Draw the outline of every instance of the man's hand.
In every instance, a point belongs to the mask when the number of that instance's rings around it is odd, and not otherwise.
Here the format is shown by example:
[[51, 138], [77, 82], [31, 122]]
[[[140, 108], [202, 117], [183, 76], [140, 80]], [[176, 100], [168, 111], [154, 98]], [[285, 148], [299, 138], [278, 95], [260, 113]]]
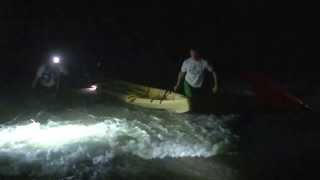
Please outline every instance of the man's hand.
[[212, 72], [212, 76], [214, 80], [214, 87], [212, 89], [214, 95], [217, 94], [218, 90], [218, 81], [216, 73], [213, 71]]
[[186, 73], [187, 72], [179, 72], [178, 79], [176, 85], [175, 84], [174, 90], [175, 92], [178, 91], [178, 90], [180, 87], [181, 82], [183, 79]]
[[213, 94], [217, 94], [218, 90], [218, 86], [216, 84], [214, 88], [212, 88], [212, 90]]
[[174, 91], [177, 92], [180, 87], [181, 86], [178, 85], [174, 86]]

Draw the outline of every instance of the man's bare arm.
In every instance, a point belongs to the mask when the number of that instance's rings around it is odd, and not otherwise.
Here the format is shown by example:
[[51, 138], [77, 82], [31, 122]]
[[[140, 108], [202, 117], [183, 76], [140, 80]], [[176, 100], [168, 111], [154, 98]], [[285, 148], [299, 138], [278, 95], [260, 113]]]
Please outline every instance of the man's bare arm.
[[177, 91], [180, 87], [181, 82], [183, 79], [186, 73], [187, 72], [179, 72], [177, 82], [174, 88], [174, 91]]

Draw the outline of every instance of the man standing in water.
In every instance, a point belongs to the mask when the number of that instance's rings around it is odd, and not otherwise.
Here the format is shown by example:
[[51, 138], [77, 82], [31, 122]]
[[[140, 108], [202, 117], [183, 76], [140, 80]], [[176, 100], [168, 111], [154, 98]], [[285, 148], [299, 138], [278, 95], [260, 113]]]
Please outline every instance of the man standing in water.
[[174, 88], [175, 92], [176, 91], [180, 88], [180, 86], [183, 79], [183, 89], [184, 95], [190, 98], [196, 97], [200, 95], [203, 90], [203, 87], [202, 87], [205, 76], [205, 70], [210, 71], [214, 80], [213, 94], [217, 93], [218, 87], [216, 74], [213, 69], [212, 66], [209, 65], [207, 61], [202, 58], [197, 50], [191, 48], [190, 53], [190, 58], [186, 59], [183, 63], [181, 69], [179, 73], [177, 82]]
[[61, 75], [65, 75], [68, 73], [67, 72], [63, 66], [61, 61], [61, 57], [55, 56], [47, 62], [46, 62], [38, 68], [36, 75], [32, 84], [33, 89], [34, 88], [38, 87], [41, 93], [53, 93], [54, 96], [56, 96], [59, 90], [61, 81]]

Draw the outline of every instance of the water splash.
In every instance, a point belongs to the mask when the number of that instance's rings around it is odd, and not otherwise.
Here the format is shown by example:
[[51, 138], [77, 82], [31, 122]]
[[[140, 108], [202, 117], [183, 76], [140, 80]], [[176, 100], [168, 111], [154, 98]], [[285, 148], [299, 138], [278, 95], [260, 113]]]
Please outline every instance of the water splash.
[[[5, 173], [9, 173], [6, 168], [11, 167], [10, 173], [17, 174], [27, 167], [33, 166], [32, 170], [37, 174], [65, 174], [73, 170], [79, 170], [79, 165], [85, 163], [84, 167], [94, 169], [102, 165], [108, 164], [114, 157], [129, 154], [136, 156], [143, 159], [149, 159], [170, 157], [174, 158], [181, 157], [209, 157], [218, 153], [221, 144], [228, 144], [233, 134], [223, 126], [223, 120], [213, 116], [180, 116], [169, 114], [165, 116], [161, 116], [154, 114], [139, 113], [126, 116], [131, 118], [103, 116], [97, 117], [92, 114], [88, 114], [84, 119], [60, 120], [53, 116], [46, 121], [37, 121], [37, 119], [17, 124], [6, 125], [0, 128], [0, 162], [7, 162], [8, 166], [4, 167], [0, 166], [0, 174]], [[87, 119], [95, 119], [94, 121]]]

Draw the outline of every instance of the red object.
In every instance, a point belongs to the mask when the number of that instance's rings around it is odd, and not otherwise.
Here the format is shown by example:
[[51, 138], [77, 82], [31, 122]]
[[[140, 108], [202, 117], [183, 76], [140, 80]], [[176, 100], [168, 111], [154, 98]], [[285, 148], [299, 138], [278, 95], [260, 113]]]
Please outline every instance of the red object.
[[256, 94], [256, 98], [258, 105], [278, 110], [296, 110], [304, 108], [304, 104], [302, 100], [295, 96], [290, 94], [288, 91], [283, 88], [278, 86], [273, 83], [272, 79], [266, 75], [262, 73], [249, 73], [251, 74], [246, 74], [241, 77], [251, 83]]

